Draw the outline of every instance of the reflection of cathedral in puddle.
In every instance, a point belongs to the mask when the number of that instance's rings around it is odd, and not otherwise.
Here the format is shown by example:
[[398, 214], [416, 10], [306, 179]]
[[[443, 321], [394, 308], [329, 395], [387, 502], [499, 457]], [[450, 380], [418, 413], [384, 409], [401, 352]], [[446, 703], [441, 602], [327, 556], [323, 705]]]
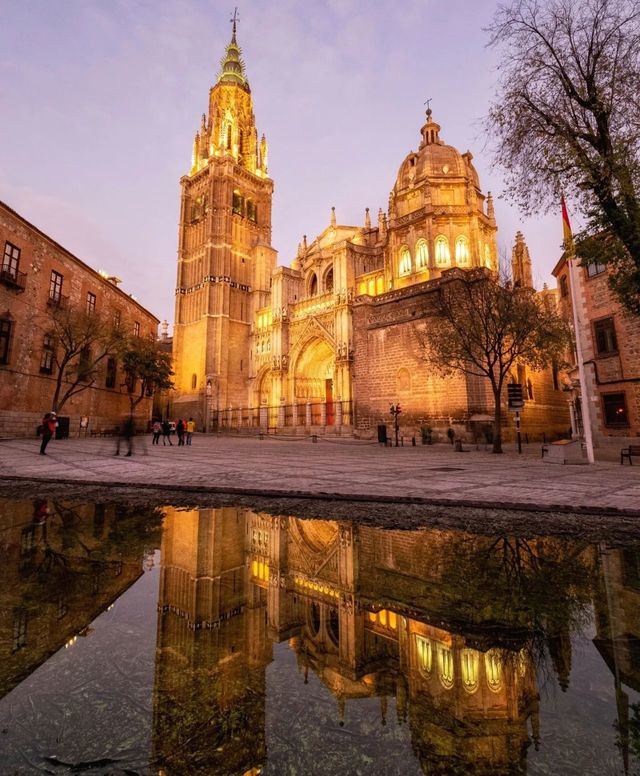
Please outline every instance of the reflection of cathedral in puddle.
[[480, 627], [448, 622], [442, 604], [437, 605], [438, 566], [429, 562], [444, 534], [437, 532], [384, 531], [342, 523], [269, 516], [232, 508], [168, 513], [163, 537], [153, 755], [161, 773], [257, 773], [267, 759], [265, 732], [265, 669], [271, 658], [271, 643], [288, 640], [304, 673], [312, 669], [337, 699], [336, 716], [348, 720], [353, 699], [379, 696], [383, 723], [389, 698], [394, 698], [398, 719], [409, 724], [413, 748], [425, 772], [446, 772], [450, 764], [474, 773], [506, 773], [523, 768], [528, 744], [537, 737], [538, 697], [533, 667], [519, 644], [494, 632], [489, 639]]

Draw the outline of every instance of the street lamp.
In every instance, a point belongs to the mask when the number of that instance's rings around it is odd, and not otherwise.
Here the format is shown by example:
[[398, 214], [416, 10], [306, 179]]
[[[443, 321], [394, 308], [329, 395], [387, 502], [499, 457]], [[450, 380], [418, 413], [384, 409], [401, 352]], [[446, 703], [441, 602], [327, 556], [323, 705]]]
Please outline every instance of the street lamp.
[[396, 447], [399, 447], [399, 423], [398, 416], [402, 413], [401, 404], [397, 403], [395, 404], [391, 404], [390, 409], [390, 413], [394, 418], [395, 444]]
[[211, 414], [212, 392], [212, 383], [210, 379], [206, 383], [206, 403], [205, 426], [205, 431], [208, 433], [210, 430]]

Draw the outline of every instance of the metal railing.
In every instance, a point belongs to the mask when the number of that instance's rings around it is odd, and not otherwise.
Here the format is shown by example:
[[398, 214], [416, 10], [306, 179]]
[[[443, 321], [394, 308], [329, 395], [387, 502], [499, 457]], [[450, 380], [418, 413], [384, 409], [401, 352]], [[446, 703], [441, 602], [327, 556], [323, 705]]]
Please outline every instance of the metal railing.
[[353, 422], [352, 403], [348, 401], [313, 402], [309, 401], [292, 404], [264, 405], [257, 407], [230, 407], [213, 413], [212, 424], [213, 430], [230, 431], [254, 430], [266, 432], [289, 431], [296, 433], [296, 429], [311, 428], [338, 428], [344, 426], [351, 426]]
[[24, 291], [26, 284], [26, 273], [18, 271], [17, 269], [2, 268], [0, 271], [0, 282], [19, 291]]

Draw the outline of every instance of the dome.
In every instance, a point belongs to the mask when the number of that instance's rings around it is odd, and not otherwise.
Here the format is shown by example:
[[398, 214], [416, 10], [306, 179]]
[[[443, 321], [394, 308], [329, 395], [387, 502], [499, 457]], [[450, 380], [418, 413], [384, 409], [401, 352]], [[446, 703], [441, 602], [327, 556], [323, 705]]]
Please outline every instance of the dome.
[[440, 126], [432, 121], [430, 109], [427, 113], [427, 122], [422, 128], [422, 141], [418, 152], [412, 152], [404, 160], [399, 170], [395, 187], [396, 191], [407, 187], [411, 187], [425, 180], [435, 180], [439, 183], [445, 182], [447, 178], [458, 177], [471, 178], [475, 187], [480, 188], [479, 178], [476, 170], [471, 161], [473, 156], [468, 152], [462, 154], [455, 148], [442, 142], [439, 137]]

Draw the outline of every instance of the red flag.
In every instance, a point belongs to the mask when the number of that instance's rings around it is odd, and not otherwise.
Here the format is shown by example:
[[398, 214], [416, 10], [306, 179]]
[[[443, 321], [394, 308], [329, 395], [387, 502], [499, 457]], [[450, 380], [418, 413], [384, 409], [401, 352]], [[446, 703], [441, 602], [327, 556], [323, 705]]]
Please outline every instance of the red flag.
[[569, 250], [573, 243], [573, 236], [568, 213], [564, 196], [562, 196], [561, 200], [562, 218], [563, 226], [564, 246], [565, 250]]

